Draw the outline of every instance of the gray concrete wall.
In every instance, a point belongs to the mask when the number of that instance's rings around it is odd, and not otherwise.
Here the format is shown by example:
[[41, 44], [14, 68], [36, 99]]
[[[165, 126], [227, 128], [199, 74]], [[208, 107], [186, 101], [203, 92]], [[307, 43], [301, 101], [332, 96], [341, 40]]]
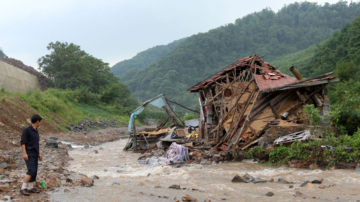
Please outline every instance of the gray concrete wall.
[[14, 93], [25, 93], [40, 87], [37, 79], [37, 77], [29, 73], [18, 68], [8, 64], [2, 61], [0, 61], [0, 91], [3, 87], [7, 92]]

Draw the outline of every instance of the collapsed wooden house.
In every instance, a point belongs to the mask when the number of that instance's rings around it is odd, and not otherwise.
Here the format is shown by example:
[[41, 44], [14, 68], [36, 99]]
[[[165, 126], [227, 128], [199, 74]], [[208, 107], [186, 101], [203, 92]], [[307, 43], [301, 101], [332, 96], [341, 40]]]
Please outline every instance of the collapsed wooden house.
[[307, 104], [314, 104], [324, 114], [329, 108], [329, 102], [325, 86], [329, 83], [338, 81], [339, 79], [335, 77], [327, 77], [331, 72], [308, 79], [303, 79], [295, 67], [290, 67], [295, 77], [284, 74], [268, 63], [263, 61], [258, 55], [255, 55], [240, 59], [188, 89], [191, 92], [199, 92], [199, 99], [202, 111], [202, 120], [200, 124], [200, 137], [216, 143], [216, 147], [226, 150], [234, 148], [243, 150], [247, 148], [262, 136], [270, 123], [275, 121], [279, 126], [290, 124], [295, 121], [306, 121], [306, 116], [301, 106]]

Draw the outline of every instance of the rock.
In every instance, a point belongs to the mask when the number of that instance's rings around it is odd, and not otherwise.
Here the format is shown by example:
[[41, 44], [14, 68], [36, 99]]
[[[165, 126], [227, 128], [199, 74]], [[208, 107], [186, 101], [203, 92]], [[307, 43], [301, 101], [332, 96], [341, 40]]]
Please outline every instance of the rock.
[[84, 146], [85, 149], [88, 149], [90, 146], [87, 142]]
[[321, 184], [323, 180], [323, 178], [319, 180], [314, 180], [310, 183], [315, 184]]
[[0, 164], [0, 168], [1, 167], [4, 169], [6, 169], [8, 166], [6, 162], [4, 162]]
[[317, 188], [324, 189], [328, 187], [324, 185], [321, 185]]
[[310, 197], [298, 191], [296, 191], [295, 196], [295, 197], [299, 197], [305, 199]]
[[315, 163], [314, 163], [310, 165], [309, 168], [310, 169], [318, 169], [320, 167]]
[[58, 140], [58, 138], [56, 137], [50, 137], [50, 139], [54, 140]]
[[72, 185], [73, 181], [73, 180], [69, 178], [67, 178], [66, 181], [66, 183], [71, 183]]
[[293, 184], [294, 180], [292, 176], [289, 175], [284, 178], [284, 183], [289, 184]]
[[63, 191], [66, 193], [70, 192], [70, 190], [66, 189]]
[[299, 186], [301, 187], [305, 187], [309, 182], [310, 184], [310, 181], [306, 181]]
[[180, 185], [172, 185], [168, 187], [171, 189], [180, 189]]
[[293, 185], [289, 185], [289, 188], [293, 188], [294, 186]]
[[58, 177], [51, 175], [47, 178], [46, 177], [45, 183], [46, 181], [46, 186], [50, 188], [56, 187], [57, 186], [61, 184], [61, 181]]
[[9, 190], [9, 184], [4, 184], [6, 185], [0, 185], [0, 192], [8, 192]]
[[98, 179], [100, 178], [96, 175], [94, 175], [93, 177], [94, 179]]
[[245, 180], [245, 178], [238, 175], [235, 175], [233, 179], [230, 181], [233, 183], [247, 183], [248, 182], [246, 178]]
[[99, 149], [100, 150], [104, 150], [101, 146]]
[[274, 179], [272, 178], [268, 181], [270, 182], [274, 182]]
[[2, 167], [0, 167], [0, 174], [4, 174], [4, 168]]
[[107, 172], [109, 170], [105, 169], [104, 168], [104, 172]]
[[269, 192], [265, 195], [270, 197], [274, 195], [274, 193], [273, 192]]
[[98, 150], [94, 150], [95, 154], [98, 154]]
[[307, 183], [305, 186], [305, 187], [310, 188], [316, 188], [314, 187], [316, 186], [311, 183]]
[[0, 195], [0, 200], [4, 200], [4, 196], [2, 195]]
[[284, 182], [284, 179], [282, 178], [278, 178], [278, 182]]
[[147, 177], [149, 177], [151, 174], [152, 173], [148, 173]]
[[251, 182], [255, 181], [254, 177], [253, 177], [247, 173], [243, 176], [247, 181], [247, 182]]
[[198, 200], [194, 198], [187, 194], [186, 194], [182, 197], [182, 201], [189, 202], [197, 202]]
[[4, 179], [5, 178], [7, 177], [4, 175], [0, 175], [0, 180]]
[[81, 183], [85, 186], [93, 186], [94, 180], [90, 178], [89, 178], [86, 176], [82, 176], [81, 179]]
[[51, 139], [47, 141], [46, 144], [47, 147], [56, 148], [58, 148], [58, 144], [56, 140], [53, 140]]
[[145, 184], [142, 182], [139, 183], [140, 186], [144, 186]]
[[125, 171], [120, 169], [116, 171], [119, 173], [125, 172]]
[[121, 184], [117, 182], [113, 182], [112, 185], [119, 185]]
[[355, 170], [355, 172], [360, 172], [360, 164]]
[[160, 186], [154, 186], [154, 188], [163, 188]]

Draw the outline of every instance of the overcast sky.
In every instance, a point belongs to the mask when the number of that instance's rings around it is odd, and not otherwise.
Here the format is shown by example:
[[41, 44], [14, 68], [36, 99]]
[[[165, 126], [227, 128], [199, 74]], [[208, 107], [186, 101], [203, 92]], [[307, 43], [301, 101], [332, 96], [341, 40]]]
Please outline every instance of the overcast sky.
[[[37, 59], [50, 52], [45, 48], [49, 42], [59, 41], [77, 44], [88, 53], [109, 63], [111, 66], [120, 61], [131, 58], [140, 52], [154, 46], [166, 44], [178, 39], [209, 30], [230, 23], [234, 23], [235, 19], [268, 7], [275, 11], [277, 11], [286, 4], [294, 3], [296, 0], [259, 0], [255, 1], [233, 0], [143, 0], [0, 0], [0, 46], [8, 56], [21, 60], [26, 64], [38, 68]], [[339, 0], [316, 0], [321, 6], [326, 2], [335, 3]]]

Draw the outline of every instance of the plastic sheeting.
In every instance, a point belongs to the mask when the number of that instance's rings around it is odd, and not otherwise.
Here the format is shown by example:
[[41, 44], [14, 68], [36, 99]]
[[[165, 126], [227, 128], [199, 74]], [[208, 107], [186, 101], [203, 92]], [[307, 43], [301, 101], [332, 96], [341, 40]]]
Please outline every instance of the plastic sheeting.
[[175, 163], [180, 162], [189, 161], [190, 159], [188, 155], [188, 148], [181, 145], [179, 145], [174, 142], [171, 145], [168, 149], [166, 153], [166, 158], [170, 160], [170, 161]]
[[134, 120], [143, 110], [147, 104], [150, 104], [159, 108], [163, 108], [161, 107], [165, 106], [165, 101], [163, 95], [159, 95], [158, 98], [154, 99], [151, 99], [145, 102], [144, 103], [141, 107], [137, 108], [131, 115], [128, 126], [128, 132], [131, 132], [132, 124]]

